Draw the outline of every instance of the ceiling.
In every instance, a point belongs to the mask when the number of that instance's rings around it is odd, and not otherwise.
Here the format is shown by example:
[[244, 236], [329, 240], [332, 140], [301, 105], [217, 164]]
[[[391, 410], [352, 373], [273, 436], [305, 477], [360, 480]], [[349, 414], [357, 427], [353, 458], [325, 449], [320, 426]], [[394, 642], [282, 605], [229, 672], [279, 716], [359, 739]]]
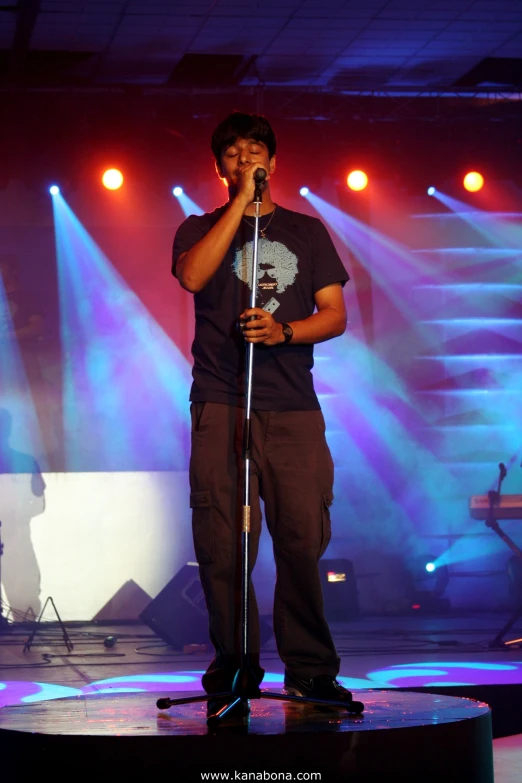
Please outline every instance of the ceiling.
[[113, 89], [117, 87], [193, 91], [246, 90], [254, 88], [293, 89], [339, 94], [382, 91], [388, 95], [427, 92], [467, 94], [496, 91], [520, 96], [522, 88], [522, 0], [53, 0], [51, 0], [0, 0], [0, 86], [4, 89]]
[[289, 177], [294, 163], [299, 173], [304, 158], [319, 172], [330, 170], [333, 157], [340, 168], [356, 153], [366, 166], [379, 159], [379, 172], [388, 166], [392, 177], [403, 171], [422, 179], [426, 171], [487, 162], [497, 178], [522, 178], [522, 0], [221, 0], [0, 0], [0, 147], [9, 151], [0, 164], [0, 187], [11, 178], [39, 181], [91, 165], [103, 154], [128, 165], [140, 160], [148, 171], [155, 164], [158, 176], [167, 176], [174, 159], [178, 170], [193, 176], [194, 162], [207, 147], [209, 130], [232, 109], [264, 113], [274, 121], [282, 149], [292, 150], [298, 129], [301, 156], [286, 155]]

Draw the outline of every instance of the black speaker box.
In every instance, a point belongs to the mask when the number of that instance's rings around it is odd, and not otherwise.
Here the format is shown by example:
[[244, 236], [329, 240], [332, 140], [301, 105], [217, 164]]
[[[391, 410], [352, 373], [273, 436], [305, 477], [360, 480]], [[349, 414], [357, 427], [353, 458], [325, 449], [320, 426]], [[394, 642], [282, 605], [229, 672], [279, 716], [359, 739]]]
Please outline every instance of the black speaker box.
[[320, 561], [319, 564], [325, 611], [325, 615], [328, 621], [342, 621], [358, 617], [360, 613], [357, 586], [352, 562], [346, 559], [326, 559]]
[[132, 580], [127, 580], [115, 594], [98, 612], [93, 618], [94, 621], [99, 621], [138, 620], [140, 612], [144, 610], [151, 600], [151, 596], [144, 591], [138, 584]]
[[[210, 644], [208, 629], [208, 615], [204, 595], [199, 576], [199, 569], [196, 563], [189, 562], [184, 566], [140, 614], [140, 619], [160, 637], [176, 650], [192, 644]], [[260, 625], [261, 647], [273, 635], [270, 625], [260, 616]]]
[[191, 644], [209, 644], [208, 625], [208, 616], [197, 564], [187, 563], [140, 614], [140, 619], [147, 625], [161, 638], [174, 648], [179, 649]]

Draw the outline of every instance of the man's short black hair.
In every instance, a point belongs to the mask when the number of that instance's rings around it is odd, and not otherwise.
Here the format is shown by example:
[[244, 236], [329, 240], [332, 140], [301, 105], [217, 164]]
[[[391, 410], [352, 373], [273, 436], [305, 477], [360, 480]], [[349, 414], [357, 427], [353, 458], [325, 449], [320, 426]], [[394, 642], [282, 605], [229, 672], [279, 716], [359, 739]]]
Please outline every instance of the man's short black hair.
[[268, 120], [263, 115], [243, 113], [236, 111], [226, 117], [214, 130], [211, 142], [211, 148], [219, 167], [221, 163], [221, 156], [224, 150], [236, 142], [238, 138], [253, 139], [266, 145], [270, 158], [274, 156], [276, 149], [276, 136]]

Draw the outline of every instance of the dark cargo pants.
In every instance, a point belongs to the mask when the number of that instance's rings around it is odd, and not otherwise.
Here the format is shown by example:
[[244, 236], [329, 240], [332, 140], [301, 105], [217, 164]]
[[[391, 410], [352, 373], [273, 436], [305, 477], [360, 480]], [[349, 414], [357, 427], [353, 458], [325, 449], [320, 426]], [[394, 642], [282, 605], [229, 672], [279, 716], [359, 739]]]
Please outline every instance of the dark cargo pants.
[[[333, 462], [326, 442], [323, 414], [318, 410], [308, 411], [251, 411], [250, 505], [251, 509], [250, 568], [255, 565], [261, 528], [260, 497], [264, 503], [266, 523], [272, 538], [276, 569], [273, 617], [274, 631], [278, 652], [288, 672], [306, 678], [321, 674], [338, 675], [339, 661], [324, 614], [318, 562], [331, 537], [329, 508], [333, 498]], [[194, 545], [209, 614], [209, 633], [216, 653], [202, 680], [205, 690], [210, 693], [229, 690], [240, 663], [241, 637], [241, 543], [244, 462], [242, 448], [244, 409], [228, 405], [198, 402], [191, 405], [192, 431], [190, 478]], [[249, 623], [250, 665], [261, 681], [264, 672], [259, 665], [259, 621], [254, 589], [251, 585]]]

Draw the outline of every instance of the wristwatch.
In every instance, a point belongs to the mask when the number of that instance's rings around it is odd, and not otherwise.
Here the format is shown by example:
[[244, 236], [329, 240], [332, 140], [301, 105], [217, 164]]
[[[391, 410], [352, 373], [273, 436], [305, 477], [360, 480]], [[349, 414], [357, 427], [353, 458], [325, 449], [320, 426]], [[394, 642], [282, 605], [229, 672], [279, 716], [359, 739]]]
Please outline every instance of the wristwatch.
[[292, 327], [288, 324], [287, 323], [283, 323], [282, 325], [282, 329], [285, 343], [289, 343], [291, 340], [293, 336], [293, 331]]

